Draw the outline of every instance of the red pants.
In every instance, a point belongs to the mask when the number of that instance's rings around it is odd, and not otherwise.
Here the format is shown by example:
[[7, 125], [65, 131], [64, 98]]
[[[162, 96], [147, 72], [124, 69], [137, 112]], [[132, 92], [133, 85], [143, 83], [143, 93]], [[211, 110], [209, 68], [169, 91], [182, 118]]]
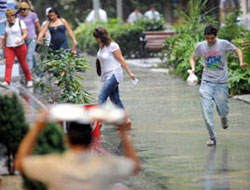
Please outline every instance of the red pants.
[[6, 47], [5, 50], [6, 65], [5, 72], [5, 79], [4, 79], [9, 85], [11, 81], [12, 70], [14, 62], [15, 55], [17, 58], [20, 64], [25, 75], [26, 81], [28, 81], [32, 80], [31, 72], [30, 72], [26, 59], [27, 51], [27, 47], [25, 43], [23, 45], [16, 47]]

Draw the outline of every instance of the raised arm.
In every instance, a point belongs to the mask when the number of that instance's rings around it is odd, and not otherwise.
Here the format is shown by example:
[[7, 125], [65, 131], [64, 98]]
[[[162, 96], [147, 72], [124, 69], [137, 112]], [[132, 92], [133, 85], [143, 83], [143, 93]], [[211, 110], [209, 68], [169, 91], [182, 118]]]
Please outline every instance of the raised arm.
[[237, 54], [240, 64], [241, 67], [244, 68], [248, 65], [247, 64], [243, 62], [243, 56], [242, 52], [238, 47], [234, 52]]
[[114, 51], [113, 54], [116, 58], [122, 65], [122, 66], [126, 71], [127, 72], [131, 79], [135, 79], [136, 78], [134, 74], [130, 71], [130, 69], [123, 56], [120, 49], [118, 49]]
[[190, 63], [191, 69], [194, 74], [195, 72], [195, 66], [196, 56], [194, 54], [190, 57], [190, 61], [189, 59]]
[[134, 170], [134, 174], [135, 174], [140, 171], [140, 162], [135, 150], [133, 146], [129, 137], [128, 138], [126, 123], [122, 124], [124, 125], [117, 126], [117, 128], [119, 132], [122, 144], [124, 148], [124, 156], [130, 159], [134, 162], [135, 165]]
[[47, 110], [42, 110], [38, 115], [36, 119], [36, 121], [32, 129], [29, 130], [29, 131], [22, 141], [20, 145], [16, 156], [15, 163], [14, 162], [15, 168], [16, 168], [21, 172], [23, 172], [23, 164], [22, 166], [23, 161], [27, 156], [31, 155], [36, 142], [38, 137], [40, 133], [46, 125], [47, 124], [48, 112]]

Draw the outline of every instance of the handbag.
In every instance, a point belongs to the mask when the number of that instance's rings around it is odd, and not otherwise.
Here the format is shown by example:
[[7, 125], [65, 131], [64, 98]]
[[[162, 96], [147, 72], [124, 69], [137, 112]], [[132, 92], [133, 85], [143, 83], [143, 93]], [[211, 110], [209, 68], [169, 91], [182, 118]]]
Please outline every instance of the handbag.
[[99, 59], [97, 57], [96, 62], [96, 71], [98, 76], [101, 76], [101, 67]]

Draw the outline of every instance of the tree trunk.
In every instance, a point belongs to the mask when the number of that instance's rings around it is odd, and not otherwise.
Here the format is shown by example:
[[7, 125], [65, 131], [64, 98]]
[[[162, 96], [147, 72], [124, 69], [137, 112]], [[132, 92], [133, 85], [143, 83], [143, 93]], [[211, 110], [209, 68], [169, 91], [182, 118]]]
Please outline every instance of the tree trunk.
[[15, 174], [15, 170], [13, 166], [13, 155], [10, 151], [8, 146], [7, 148], [7, 164], [9, 175], [14, 175]]

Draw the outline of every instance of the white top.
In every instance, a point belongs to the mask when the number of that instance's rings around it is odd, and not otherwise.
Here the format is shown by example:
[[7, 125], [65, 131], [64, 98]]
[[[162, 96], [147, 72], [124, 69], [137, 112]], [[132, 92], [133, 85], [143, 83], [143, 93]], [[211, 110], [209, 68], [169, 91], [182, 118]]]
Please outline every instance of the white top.
[[131, 160], [124, 157], [118, 156], [109, 155], [101, 156], [88, 152], [80, 153], [76, 153], [71, 151], [67, 151], [63, 154], [50, 154], [42, 156], [30, 156], [24, 159], [23, 164], [24, 172], [27, 176], [31, 178], [42, 182], [46, 184], [49, 190], [108, 190], [112, 189], [113, 185], [118, 182], [122, 180], [127, 180], [133, 173], [134, 168], [134, 164]]
[[[103, 22], [107, 22], [108, 20], [106, 11], [102, 9], [99, 9], [98, 14], [99, 12], [99, 21]], [[89, 22], [87, 23], [91, 22], [95, 22], [95, 12], [93, 9], [88, 15], [86, 19], [86, 22]]]
[[97, 54], [97, 58], [99, 59], [101, 66], [101, 81], [103, 82], [107, 80], [112, 77], [113, 73], [114, 74], [118, 83], [121, 83], [122, 81], [123, 76], [123, 72], [121, 64], [115, 57], [113, 54], [113, 52], [119, 49], [120, 49], [118, 44], [115, 42], [111, 42], [109, 46], [105, 46], [102, 48], [100, 48]]
[[[45, 34], [46, 34], [46, 45], [48, 45], [49, 47], [51, 39], [51, 35], [49, 30], [48, 28]], [[46, 20], [47, 21], [43, 21], [42, 25], [42, 29], [48, 21]]]
[[130, 14], [128, 18], [128, 22], [131, 23], [132, 23], [142, 18], [143, 16], [140, 12], [136, 13], [135, 11], [131, 13]]
[[[16, 47], [22, 45], [24, 43], [24, 39], [21, 43], [17, 44], [16, 45], [16, 41], [21, 39], [22, 35], [22, 30], [25, 29], [26, 29], [26, 27], [25, 23], [21, 20], [20, 21], [20, 26], [19, 24], [19, 20], [17, 17], [15, 20], [14, 26], [13, 24], [10, 28], [8, 23], [6, 26], [5, 31], [7, 35], [6, 44], [7, 47]], [[21, 29], [20, 27], [21, 25]]]
[[160, 13], [158, 11], [154, 11], [150, 10], [148, 11], [143, 15], [147, 18], [150, 19], [154, 19], [159, 20], [160, 18]]

